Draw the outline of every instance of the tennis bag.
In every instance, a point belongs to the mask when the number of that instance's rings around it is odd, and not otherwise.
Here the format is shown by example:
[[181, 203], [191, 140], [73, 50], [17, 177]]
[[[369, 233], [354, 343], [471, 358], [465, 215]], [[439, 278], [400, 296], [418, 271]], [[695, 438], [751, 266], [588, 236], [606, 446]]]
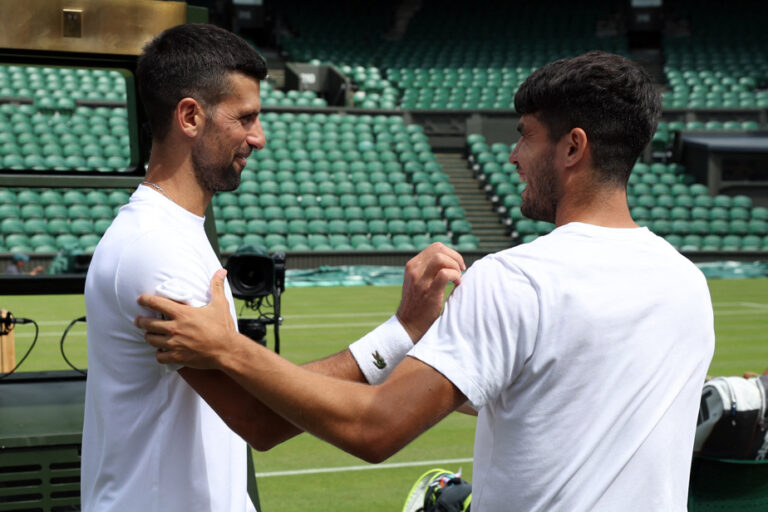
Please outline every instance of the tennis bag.
[[455, 473], [442, 469], [431, 469], [423, 474], [416, 482], [410, 491], [402, 512], [470, 512], [471, 498], [471, 484], [461, 478], [461, 471]]
[[759, 377], [747, 379], [739, 377], [720, 377], [709, 380], [703, 387], [693, 453], [699, 455], [718, 458], [752, 460], [764, 460], [768, 451], [768, 412], [766, 393], [768, 386], [768, 375], [760, 375]]

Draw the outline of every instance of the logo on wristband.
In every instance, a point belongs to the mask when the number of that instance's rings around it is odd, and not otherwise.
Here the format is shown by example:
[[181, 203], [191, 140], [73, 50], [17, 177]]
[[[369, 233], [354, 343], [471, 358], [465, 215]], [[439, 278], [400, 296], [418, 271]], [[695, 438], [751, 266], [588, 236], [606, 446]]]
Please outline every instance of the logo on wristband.
[[374, 360], [374, 364], [377, 368], [381, 370], [385, 368], [387, 365], [386, 361], [382, 358], [378, 352], [379, 351], [375, 351], [372, 355]]

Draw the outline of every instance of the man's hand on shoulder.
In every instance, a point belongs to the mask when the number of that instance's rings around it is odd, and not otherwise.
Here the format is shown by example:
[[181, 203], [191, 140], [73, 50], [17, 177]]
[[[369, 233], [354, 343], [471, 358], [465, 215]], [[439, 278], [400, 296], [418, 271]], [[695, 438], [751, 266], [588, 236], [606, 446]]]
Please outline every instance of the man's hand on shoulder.
[[462, 271], [467, 270], [461, 255], [456, 251], [447, 247], [441, 243], [437, 242], [426, 248], [406, 264], [401, 302], [397, 311], [397, 317], [413, 341], [417, 342], [424, 334], [441, 313], [446, 285], [450, 282], [460, 285]]
[[211, 301], [207, 306], [201, 307], [188, 306], [169, 299], [155, 295], [143, 294], [138, 299], [138, 304], [160, 313], [164, 318], [137, 317], [135, 323], [138, 327], [146, 331], [145, 340], [158, 349], [157, 360], [161, 363], [175, 363], [190, 367], [205, 369], [219, 368], [221, 359], [229, 355], [237, 342], [239, 337], [234, 327], [224, 289], [225, 270], [221, 269], [214, 274], [211, 283]]

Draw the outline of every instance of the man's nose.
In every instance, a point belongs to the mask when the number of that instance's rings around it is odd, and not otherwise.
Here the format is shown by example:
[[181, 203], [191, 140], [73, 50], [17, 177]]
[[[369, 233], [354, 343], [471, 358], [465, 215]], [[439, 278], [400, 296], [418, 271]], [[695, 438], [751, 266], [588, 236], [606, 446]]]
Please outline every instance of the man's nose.
[[254, 128], [247, 134], [246, 139], [246, 143], [254, 149], [256, 150], [260, 150], [264, 148], [266, 144], [266, 140], [260, 120], [254, 123]]
[[509, 162], [513, 164], [514, 165], [518, 165], [517, 154], [517, 150], [516, 146], [515, 146], [512, 151], [509, 158]]

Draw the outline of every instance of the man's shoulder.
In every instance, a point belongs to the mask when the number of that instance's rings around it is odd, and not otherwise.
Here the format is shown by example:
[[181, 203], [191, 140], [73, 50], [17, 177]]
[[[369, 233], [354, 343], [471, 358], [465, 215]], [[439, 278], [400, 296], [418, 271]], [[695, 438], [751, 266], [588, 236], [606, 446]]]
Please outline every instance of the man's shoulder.
[[489, 254], [473, 263], [468, 270], [462, 282], [462, 286], [467, 283], [474, 287], [479, 286], [486, 290], [491, 288], [500, 290], [504, 290], [510, 287], [533, 286], [534, 282], [527, 264], [530, 258], [524, 251], [519, 250], [519, 246]]
[[185, 253], [194, 245], [191, 240], [176, 228], [155, 217], [133, 213], [129, 210], [120, 213], [103, 237], [99, 244], [99, 252], [108, 254], [133, 255], [141, 256], [145, 251], [173, 253]]

